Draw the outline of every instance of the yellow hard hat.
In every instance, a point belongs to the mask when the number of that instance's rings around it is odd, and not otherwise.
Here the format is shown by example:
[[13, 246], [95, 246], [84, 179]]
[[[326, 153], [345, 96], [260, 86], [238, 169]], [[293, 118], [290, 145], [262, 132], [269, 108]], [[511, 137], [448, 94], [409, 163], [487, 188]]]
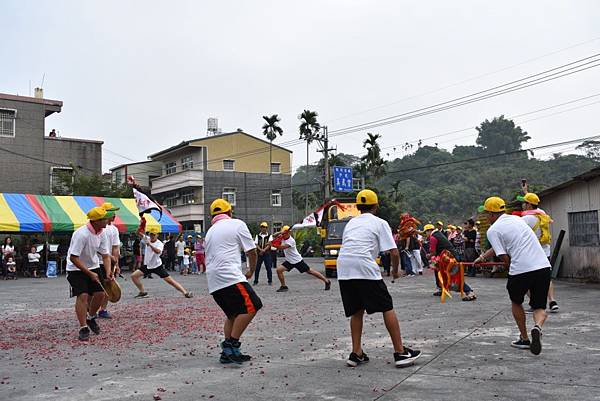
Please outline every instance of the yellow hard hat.
[[439, 225], [444, 226], [444, 223], [441, 221], [437, 221], [437, 223], [435, 224]]
[[527, 193], [523, 196], [517, 196], [517, 200], [521, 202], [525, 202], [537, 206], [540, 202], [540, 200], [537, 194], [533, 193]]
[[435, 228], [433, 224], [426, 224], [423, 229], [423, 231], [425, 231], [434, 230]]
[[365, 189], [360, 191], [357, 195], [356, 199], [356, 203], [360, 205], [377, 205], [378, 203], [378, 199], [377, 195], [374, 191], [367, 189]]
[[498, 197], [488, 197], [484, 203], [483, 207], [483, 211], [489, 212], [496, 213], [504, 212], [506, 207], [505, 202], [502, 198]]
[[211, 215], [215, 215], [225, 213], [231, 211], [231, 204], [227, 201], [223, 199], [219, 198], [214, 200], [211, 204], [210, 209]]
[[261, 222], [260, 225], [260, 227], [268, 227], [268, 223], [266, 222]]
[[116, 211], [121, 209], [119, 207], [115, 207], [111, 202], [104, 202], [101, 207], [105, 209], [107, 211]]
[[104, 209], [105, 208], [99, 207], [94, 207], [87, 212], [87, 218], [91, 221], [96, 221], [109, 218], [113, 216], [114, 216], [114, 212], [109, 212]]
[[286, 225], [282, 227], [282, 232], [286, 232], [290, 230], [290, 226]]
[[153, 226], [149, 228], [148, 229], [148, 233], [153, 234], [158, 234], [160, 231], [158, 227], [154, 226]]

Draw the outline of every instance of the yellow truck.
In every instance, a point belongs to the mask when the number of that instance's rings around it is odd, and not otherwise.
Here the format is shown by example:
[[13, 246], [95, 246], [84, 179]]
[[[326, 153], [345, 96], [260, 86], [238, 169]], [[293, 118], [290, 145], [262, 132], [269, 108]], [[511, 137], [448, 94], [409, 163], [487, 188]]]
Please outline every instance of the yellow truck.
[[331, 205], [324, 210], [322, 220], [320, 224], [320, 233], [323, 245], [324, 255], [324, 264], [326, 277], [336, 277], [337, 258], [342, 242], [342, 237], [344, 229], [350, 219], [360, 214], [356, 206], [354, 198], [335, 199], [342, 207], [335, 204]]

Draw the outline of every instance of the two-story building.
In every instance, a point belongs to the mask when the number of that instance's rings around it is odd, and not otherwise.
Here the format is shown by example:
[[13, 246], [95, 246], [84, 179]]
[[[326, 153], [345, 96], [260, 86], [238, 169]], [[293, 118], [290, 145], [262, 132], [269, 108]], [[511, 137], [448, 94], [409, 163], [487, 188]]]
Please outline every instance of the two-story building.
[[4, 172], [0, 176], [0, 187], [3, 192], [50, 194], [65, 181], [58, 178], [73, 173], [73, 167], [77, 168], [84, 174], [101, 174], [102, 158], [102, 141], [87, 140], [45, 135], [45, 118], [61, 111], [63, 103], [56, 100], [44, 99], [42, 89], [36, 89], [36, 97], [27, 97], [0, 93], [0, 169]]
[[148, 156], [152, 161], [162, 163], [162, 172], [160, 177], [151, 180], [151, 192], [169, 208], [174, 217], [183, 225], [184, 230], [207, 230], [210, 222], [209, 204], [216, 198], [225, 198], [233, 205], [235, 215], [248, 223], [267, 221], [271, 227], [277, 228], [292, 222], [291, 151], [241, 131], [236, 131], [183, 142], [177, 145]]

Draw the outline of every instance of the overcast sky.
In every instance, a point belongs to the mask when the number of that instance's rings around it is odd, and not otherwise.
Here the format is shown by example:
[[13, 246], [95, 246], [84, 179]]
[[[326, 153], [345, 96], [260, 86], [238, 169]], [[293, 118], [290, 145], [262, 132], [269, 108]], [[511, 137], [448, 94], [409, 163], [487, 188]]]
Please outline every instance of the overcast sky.
[[[0, 25], [2, 31], [0, 93], [29, 95], [29, 82], [38, 87], [44, 74], [45, 98], [63, 100], [63, 111], [46, 119], [47, 131], [55, 127], [62, 136], [104, 140], [103, 169], [133, 160], [144, 160], [147, 155], [186, 140], [205, 136], [208, 117], [217, 117], [224, 132], [240, 129], [261, 137], [262, 115], [278, 113], [285, 133], [278, 143], [298, 139], [298, 114], [305, 108], [318, 111], [320, 122], [333, 130], [420, 108], [520, 78], [600, 52], [600, 1], [585, 1], [323, 1], [40, 1], [2, 0]], [[395, 145], [473, 126], [499, 115], [514, 116], [600, 92], [600, 67], [523, 90], [451, 110], [371, 130], [382, 135], [382, 145], [390, 157], [403, 155]], [[527, 147], [599, 134], [598, 114], [600, 97], [516, 119], [532, 138]], [[331, 138], [340, 152], [361, 154], [365, 131]], [[470, 130], [425, 141], [450, 149], [457, 144], [474, 144], [477, 132]], [[305, 145], [290, 146], [294, 153], [294, 168], [305, 161]], [[554, 115], [548, 115], [575, 107], [579, 108]]]

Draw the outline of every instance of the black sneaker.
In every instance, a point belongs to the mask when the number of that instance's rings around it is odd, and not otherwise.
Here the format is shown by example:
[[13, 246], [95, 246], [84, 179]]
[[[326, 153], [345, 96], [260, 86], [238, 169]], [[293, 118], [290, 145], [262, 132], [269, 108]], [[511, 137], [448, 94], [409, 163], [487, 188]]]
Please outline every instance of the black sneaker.
[[549, 305], [550, 312], [554, 313], [558, 312], [559, 308], [559, 307], [556, 301], [551, 301]]
[[531, 340], [524, 340], [519, 337], [519, 339], [511, 342], [511, 346], [515, 348], [524, 349], [530, 349], [531, 342], [529, 341]]
[[97, 335], [100, 333], [100, 326], [97, 324], [96, 319], [95, 317], [86, 320], [87, 325], [92, 332]]
[[275, 291], [278, 292], [285, 292], [289, 290], [290, 289], [286, 286], [282, 286], [277, 290]]
[[353, 352], [350, 354], [347, 360], [347, 365], [351, 367], [355, 367], [362, 363], [366, 363], [370, 361], [367, 355], [366, 355], [363, 350], [362, 355], [359, 355]]
[[331, 286], [331, 282], [332, 281], [328, 280], [325, 285], [325, 291], [330, 290]]
[[533, 329], [531, 331], [531, 341], [530, 350], [534, 355], [538, 355], [540, 354], [542, 350], [542, 346], [541, 339], [542, 333], [541, 328], [537, 325], [535, 325]]
[[220, 362], [225, 364], [230, 363], [241, 364], [243, 361], [240, 355], [238, 346], [237, 350], [238, 352], [236, 353], [231, 343], [226, 340], [221, 343], [222, 352], [220, 358]]
[[148, 297], [148, 293], [146, 292], [140, 292], [133, 298], [146, 298]]
[[87, 327], [82, 327], [84, 328], [80, 328], [79, 332], [78, 337], [80, 341], [88, 341], [90, 336], [90, 329]]
[[404, 349], [404, 353], [395, 352], [394, 354], [395, 366], [398, 368], [407, 367], [413, 365], [416, 360], [420, 357], [421, 351], [412, 350], [405, 346]]

